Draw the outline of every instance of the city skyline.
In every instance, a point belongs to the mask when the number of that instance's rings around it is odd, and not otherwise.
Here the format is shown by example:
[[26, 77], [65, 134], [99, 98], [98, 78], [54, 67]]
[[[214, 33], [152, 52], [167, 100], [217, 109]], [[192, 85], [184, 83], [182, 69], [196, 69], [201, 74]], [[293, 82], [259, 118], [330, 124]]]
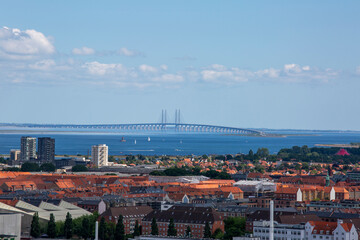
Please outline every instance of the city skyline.
[[300, 2], [264, 1], [202, 1], [194, 2], [172, 1], [110, 1], [106, 3], [82, 1], [72, 3], [12, 1], [3, 4], [0, 13], [3, 17], [0, 27], [0, 106], [5, 114], [0, 118], [0, 122], [17, 123], [94, 124], [158, 122], [161, 109], [175, 110], [181, 108], [184, 123], [199, 123], [249, 128], [348, 130], [359, 130], [360, 113], [356, 110], [359, 103], [360, 75], [359, 46], [360, 34], [357, 30], [360, 16], [356, 13], [360, 3], [356, 1], [341, 3], [337, 1], [304, 1]]

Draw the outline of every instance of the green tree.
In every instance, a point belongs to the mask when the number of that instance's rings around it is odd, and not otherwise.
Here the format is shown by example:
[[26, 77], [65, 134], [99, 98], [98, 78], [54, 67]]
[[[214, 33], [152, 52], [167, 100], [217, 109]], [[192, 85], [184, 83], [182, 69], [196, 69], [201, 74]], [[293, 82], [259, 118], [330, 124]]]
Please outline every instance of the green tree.
[[211, 231], [209, 223], [210, 222], [206, 222], [204, 230], [204, 238], [211, 238]]
[[187, 226], [186, 233], [186, 237], [191, 237], [191, 235], [192, 237], [191, 230], [190, 226]]
[[26, 172], [36, 172], [40, 170], [39, 165], [35, 163], [29, 162], [24, 162], [26, 163], [22, 164], [21, 169], [21, 171]]
[[72, 167], [72, 172], [84, 172], [88, 171], [88, 168], [86, 166], [82, 165], [76, 165]]
[[134, 228], [133, 236], [135, 237], [136, 236], [140, 236], [141, 235], [140, 228], [138, 221], [139, 220], [136, 220]]
[[54, 165], [55, 164], [49, 163], [45, 163], [40, 166], [40, 170], [46, 172], [54, 172], [56, 169]]
[[105, 240], [106, 238], [107, 225], [104, 217], [102, 217], [99, 224], [99, 237], [101, 240]]
[[225, 226], [225, 230], [224, 239], [229, 240], [233, 239], [233, 237], [241, 236], [245, 234], [245, 222], [246, 224], [245, 218], [237, 217], [230, 217], [224, 220]]
[[222, 239], [224, 235], [223, 231], [219, 228], [217, 228], [212, 235], [212, 238], [215, 239]]
[[81, 233], [80, 235], [85, 239], [88, 239], [91, 235], [91, 231], [89, 218], [88, 217], [84, 217], [82, 220]]
[[249, 160], [253, 160], [254, 158], [254, 154], [252, 149], [250, 149], [248, 154], [248, 158]]
[[73, 233], [73, 223], [71, 214], [68, 212], [66, 216], [66, 219], [64, 224], [64, 228], [63, 233], [64, 231], [64, 236], [68, 239], [70, 239], [72, 237]]
[[168, 226], [168, 228], [167, 235], [170, 236], [177, 236], [177, 230], [176, 230], [173, 218], [172, 219], [171, 217], [170, 222]]
[[116, 227], [115, 223], [111, 222], [108, 222], [107, 225], [106, 231], [106, 235], [105, 239], [108, 240], [108, 239], [113, 240], [115, 239], [115, 231]]
[[257, 151], [256, 155], [257, 155], [261, 158], [268, 157], [269, 155], [269, 150], [266, 148], [259, 148]]
[[41, 233], [39, 220], [39, 216], [37, 212], [33, 215], [33, 218], [31, 224], [31, 228], [30, 235], [35, 238], [39, 237]]
[[151, 235], [159, 235], [159, 232], [157, 223], [155, 218], [152, 219], [151, 228]]
[[118, 221], [116, 226], [115, 233], [115, 240], [125, 240], [125, 231], [123, 221], [123, 216], [121, 215], [119, 215]]
[[47, 226], [47, 235], [51, 238], [55, 238], [56, 236], [56, 227], [55, 218], [53, 214], [51, 213], [50, 215], [50, 219]]

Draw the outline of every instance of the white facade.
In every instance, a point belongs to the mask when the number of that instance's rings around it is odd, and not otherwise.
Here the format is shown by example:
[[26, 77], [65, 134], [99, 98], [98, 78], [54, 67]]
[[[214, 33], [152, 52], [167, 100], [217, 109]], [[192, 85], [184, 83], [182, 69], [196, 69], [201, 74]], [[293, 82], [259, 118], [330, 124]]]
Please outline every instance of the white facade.
[[299, 189], [301, 188], [299, 188], [296, 195], [296, 201], [297, 201], [301, 202], [303, 198], [302, 193], [303, 192]]
[[233, 184], [233, 185], [238, 187], [245, 192], [275, 192], [276, 190], [276, 184], [273, 182], [266, 181], [262, 180], [263, 181], [249, 180], [241, 180], [237, 182]]
[[332, 187], [330, 193], [330, 200], [335, 200], [336, 193], [334, 187]]
[[20, 160], [24, 162], [36, 158], [36, 138], [32, 137], [21, 137], [21, 141]]
[[[274, 222], [274, 240], [304, 240], [305, 234], [305, 226], [303, 225], [281, 224]], [[253, 224], [253, 236], [261, 239], [262, 240], [269, 240], [270, 232], [270, 221], [254, 221]]]
[[347, 223], [344, 224], [342, 220], [338, 220], [338, 222], [336, 223], [322, 222], [310, 222], [306, 223], [305, 228], [305, 240], [358, 240], [358, 234], [354, 225], [355, 224]]
[[108, 146], [104, 144], [99, 144], [101, 145], [96, 145], [92, 146], [92, 157], [91, 161], [94, 165], [98, 167], [107, 166], [108, 164]]
[[0, 215], [0, 235], [7, 235], [13, 236], [15, 237], [10, 237], [7, 239], [13, 239], [20, 240], [21, 238], [21, 214], [19, 213], [3, 213], [1, 214]]

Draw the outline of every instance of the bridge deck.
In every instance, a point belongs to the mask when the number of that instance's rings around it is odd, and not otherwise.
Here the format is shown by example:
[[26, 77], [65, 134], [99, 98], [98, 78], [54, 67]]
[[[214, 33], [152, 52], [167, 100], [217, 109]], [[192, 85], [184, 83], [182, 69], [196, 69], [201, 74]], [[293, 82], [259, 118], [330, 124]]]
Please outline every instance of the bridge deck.
[[137, 131], [135, 130], [144, 131], [159, 131], [174, 130], [178, 132], [202, 132], [225, 133], [237, 134], [252, 135], [264, 135], [264, 133], [260, 131], [251, 129], [231, 127], [213, 125], [203, 124], [172, 123], [139, 123], [135, 124], [90, 124], [86, 125], [68, 124], [0, 124], [3, 126], [12, 126], [30, 128], [52, 128], [91, 129], [102, 129], [125, 130]]

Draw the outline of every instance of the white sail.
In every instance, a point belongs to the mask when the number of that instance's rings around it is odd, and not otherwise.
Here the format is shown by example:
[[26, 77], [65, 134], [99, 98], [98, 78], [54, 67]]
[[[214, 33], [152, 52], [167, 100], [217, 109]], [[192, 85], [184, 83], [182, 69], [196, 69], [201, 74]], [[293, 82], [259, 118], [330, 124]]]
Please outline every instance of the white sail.
[[151, 140], [149, 136], [148, 138], [148, 142], [152, 141]]

